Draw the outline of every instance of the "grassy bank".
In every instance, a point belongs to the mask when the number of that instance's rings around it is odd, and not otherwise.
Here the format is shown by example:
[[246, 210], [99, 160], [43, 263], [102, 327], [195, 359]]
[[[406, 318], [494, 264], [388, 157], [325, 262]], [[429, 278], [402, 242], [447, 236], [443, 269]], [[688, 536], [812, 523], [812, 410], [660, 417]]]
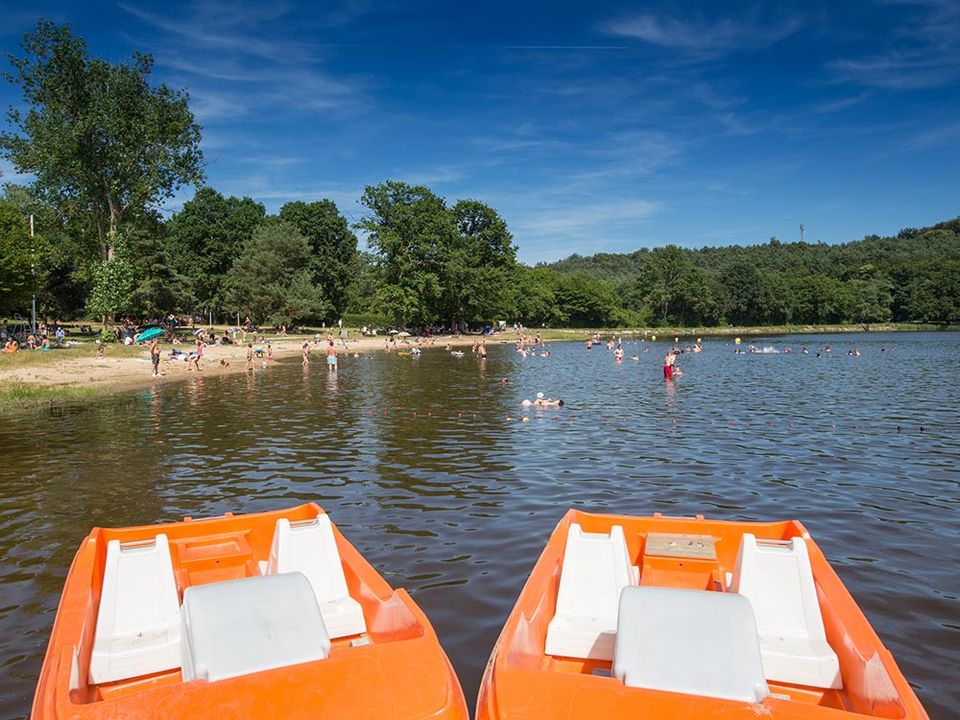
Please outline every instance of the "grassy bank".
[[105, 393], [101, 389], [79, 386], [51, 387], [16, 382], [0, 385], [0, 416], [13, 412], [19, 411], [44, 409], [74, 402], [90, 400], [101, 396]]

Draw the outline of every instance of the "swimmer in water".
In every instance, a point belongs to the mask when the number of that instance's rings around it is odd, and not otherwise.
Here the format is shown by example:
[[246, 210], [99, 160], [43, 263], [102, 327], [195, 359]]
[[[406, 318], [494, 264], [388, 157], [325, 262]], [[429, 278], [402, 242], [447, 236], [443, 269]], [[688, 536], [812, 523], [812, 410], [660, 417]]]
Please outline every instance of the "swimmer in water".
[[543, 392], [538, 392], [536, 399], [533, 402], [528, 399], [524, 399], [521, 404], [525, 407], [528, 407], [532, 405], [538, 407], [559, 407], [564, 405], [564, 401], [560, 399], [554, 399], [546, 398]]

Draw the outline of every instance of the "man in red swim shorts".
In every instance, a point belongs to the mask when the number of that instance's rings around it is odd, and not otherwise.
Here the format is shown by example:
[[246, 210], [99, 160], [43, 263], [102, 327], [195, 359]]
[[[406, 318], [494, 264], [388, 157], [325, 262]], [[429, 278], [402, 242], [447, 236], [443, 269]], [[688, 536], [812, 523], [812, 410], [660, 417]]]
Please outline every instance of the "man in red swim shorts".
[[672, 350], [664, 357], [663, 366], [663, 374], [665, 380], [673, 380], [673, 366], [676, 359], [676, 356]]

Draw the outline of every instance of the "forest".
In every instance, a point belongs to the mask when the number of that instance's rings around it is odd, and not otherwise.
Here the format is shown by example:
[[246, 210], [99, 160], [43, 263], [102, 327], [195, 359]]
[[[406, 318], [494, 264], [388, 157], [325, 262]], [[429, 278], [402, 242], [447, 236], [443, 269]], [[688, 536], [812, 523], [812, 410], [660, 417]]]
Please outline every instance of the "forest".
[[[140, 53], [124, 64], [90, 58], [85, 42], [64, 26], [42, 20], [22, 43], [23, 56], [10, 58], [14, 71], [4, 76], [22, 91], [22, 108], [9, 110], [10, 130], [0, 133], [0, 155], [33, 181], [25, 185], [5, 184], [0, 199], [0, 317], [27, 316], [34, 296], [41, 317], [64, 319], [155, 318], [185, 314], [221, 321], [250, 316], [256, 323], [314, 324], [337, 322], [416, 327], [431, 324], [474, 326], [503, 320], [535, 327], [657, 327], [908, 322], [943, 324], [960, 323], [960, 219], [842, 244], [766, 242], [758, 245], [691, 249], [671, 245], [622, 254], [575, 255], [558, 262], [531, 267], [517, 261], [517, 248], [506, 222], [495, 209], [477, 199], [446, 200], [427, 187], [390, 180], [366, 188], [360, 200], [364, 216], [352, 226], [330, 199], [286, 203], [274, 215], [252, 197], [227, 197], [206, 184], [200, 140], [203, 132], [192, 115], [186, 91], [150, 83], [153, 59]], [[171, 214], [162, 213], [163, 204], [184, 188], [196, 188], [193, 197]]]

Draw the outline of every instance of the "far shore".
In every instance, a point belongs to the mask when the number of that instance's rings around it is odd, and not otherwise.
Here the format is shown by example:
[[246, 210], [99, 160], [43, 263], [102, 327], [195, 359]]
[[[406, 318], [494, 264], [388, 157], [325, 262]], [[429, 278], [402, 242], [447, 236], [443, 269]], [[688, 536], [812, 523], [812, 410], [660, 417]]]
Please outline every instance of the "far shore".
[[[201, 371], [189, 370], [186, 361], [168, 359], [172, 346], [164, 343], [160, 377], [153, 377], [146, 347], [127, 347], [117, 344], [106, 345], [103, 359], [96, 359], [96, 344], [87, 340], [72, 350], [19, 352], [12, 357], [0, 357], [0, 412], [33, 407], [42, 407], [92, 398], [111, 393], [182, 381], [194, 376], [220, 376], [248, 371], [245, 345], [216, 345], [205, 348]], [[823, 333], [879, 332], [954, 329], [912, 324], [874, 324], [868, 326], [858, 325], [614, 329], [526, 329], [529, 335], [539, 334], [544, 341], [583, 340], [598, 332], [605, 338], [620, 336], [628, 339], [688, 343], [701, 338], [724, 338]], [[304, 341], [311, 344], [311, 363], [324, 363], [325, 342], [315, 345], [313, 335], [266, 338], [273, 348], [273, 362], [300, 357]], [[435, 337], [431, 352], [448, 345], [464, 347], [484, 338], [488, 344], [513, 343], [517, 336], [512, 327], [491, 336], [468, 335]], [[337, 339], [338, 352], [343, 356], [384, 351], [389, 336], [363, 337], [352, 331], [346, 347]], [[253, 371], [261, 371], [269, 364], [265, 356], [255, 360]], [[409, 347], [398, 340], [397, 349], [402, 351], [416, 345], [416, 338], [409, 338]], [[188, 352], [192, 345], [182, 344], [178, 348]]]

